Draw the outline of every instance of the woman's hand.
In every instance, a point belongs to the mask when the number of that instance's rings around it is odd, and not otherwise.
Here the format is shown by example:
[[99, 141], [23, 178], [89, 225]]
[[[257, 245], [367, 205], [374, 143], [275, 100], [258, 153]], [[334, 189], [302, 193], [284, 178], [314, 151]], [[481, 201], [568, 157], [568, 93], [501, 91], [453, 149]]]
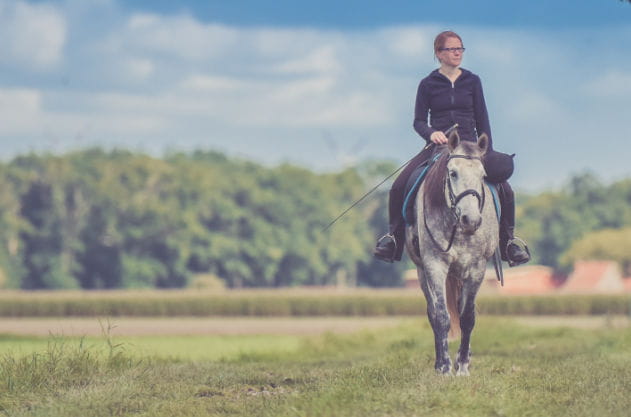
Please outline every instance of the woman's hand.
[[433, 143], [438, 144], [444, 144], [448, 143], [448, 139], [445, 134], [441, 131], [436, 131], [431, 134], [430, 139]]

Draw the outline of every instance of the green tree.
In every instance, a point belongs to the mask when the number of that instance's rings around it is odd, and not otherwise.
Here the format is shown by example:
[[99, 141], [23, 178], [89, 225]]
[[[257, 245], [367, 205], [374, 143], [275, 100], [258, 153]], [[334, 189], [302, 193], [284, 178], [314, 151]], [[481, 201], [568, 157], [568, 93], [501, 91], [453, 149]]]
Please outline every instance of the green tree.
[[569, 266], [573, 265], [577, 260], [611, 260], [617, 262], [621, 268], [627, 275], [631, 275], [631, 253], [628, 248], [631, 248], [631, 227], [627, 227], [620, 229], [604, 229], [589, 233], [573, 243], [564, 253], [560, 259], [561, 264]]
[[415, 267], [404, 254], [402, 262], [388, 264], [376, 259], [371, 255], [378, 238], [388, 231], [388, 211], [389, 189], [395, 176], [391, 176], [397, 168], [397, 163], [386, 161], [374, 161], [366, 161], [358, 166], [358, 170], [364, 179], [364, 182], [372, 188], [391, 175], [390, 180], [379, 187], [370, 198], [366, 199], [358, 209], [358, 215], [366, 223], [372, 235], [367, 241], [365, 249], [365, 256], [358, 261], [358, 271], [357, 276], [359, 285], [374, 287], [394, 287], [403, 285], [403, 277], [405, 270]]
[[566, 262], [561, 262], [561, 257], [573, 243], [589, 233], [604, 229], [617, 229], [631, 224], [631, 181], [625, 180], [607, 186], [603, 184], [591, 173], [584, 173], [571, 178], [561, 192], [550, 191], [534, 196], [518, 196], [517, 216], [519, 233], [531, 244], [535, 262], [565, 270], [571, 266]]
[[14, 187], [14, 183], [10, 180], [8, 170], [6, 166], [0, 164], [0, 288], [4, 287], [9, 288], [19, 288], [22, 275], [23, 275], [22, 264], [18, 255], [20, 248], [20, 231], [23, 225], [23, 222], [19, 214], [20, 210], [20, 202]]

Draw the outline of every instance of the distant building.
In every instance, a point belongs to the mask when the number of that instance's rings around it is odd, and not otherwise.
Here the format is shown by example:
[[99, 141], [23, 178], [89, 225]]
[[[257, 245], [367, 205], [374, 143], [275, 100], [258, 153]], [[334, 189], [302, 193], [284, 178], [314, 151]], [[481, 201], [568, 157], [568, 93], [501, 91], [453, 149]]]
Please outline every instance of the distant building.
[[420, 284], [418, 279], [417, 270], [415, 269], [408, 269], [410, 270], [406, 270], [404, 274], [404, 278], [405, 288], [412, 289], [420, 289]]
[[525, 265], [513, 268], [504, 267], [503, 271], [504, 275], [504, 284], [503, 288], [498, 280], [494, 269], [488, 269], [485, 278], [481, 291], [485, 293], [492, 293], [512, 295], [528, 295], [547, 294], [556, 291], [563, 279], [554, 274], [553, 268], [541, 265]]
[[[579, 261], [575, 263], [573, 272], [568, 277], [556, 274], [551, 267], [540, 265], [527, 265], [511, 268], [504, 265], [504, 284], [503, 288], [497, 278], [494, 268], [487, 269], [483, 283], [480, 289], [480, 294], [531, 295], [562, 294], [571, 294], [582, 293], [587, 294], [610, 293], [631, 292], [631, 277], [623, 278], [618, 263], [611, 261], [589, 260], [591, 261]], [[406, 271], [404, 278], [406, 288], [419, 289], [419, 284], [415, 269]]]
[[[504, 294], [515, 295], [538, 294], [545, 294], [555, 291], [559, 286], [561, 281], [558, 276], [554, 274], [552, 268], [540, 265], [530, 265], [513, 268], [504, 267], [504, 287], [501, 287], [500, 283], [493, 268], [487, 269], [484, 280], [480, 290], [481, 294]], [[420, 287], [415, 269], [410, 269], [404, 274], [405, 288], [419, 289]]]
[[588, 261], [576, 261], [573, 271], [561, 289], [561, 293], [612, 293], [624, 291], [625, 285], [623, 281], [620, 269], [617, 263], [612, 261]]

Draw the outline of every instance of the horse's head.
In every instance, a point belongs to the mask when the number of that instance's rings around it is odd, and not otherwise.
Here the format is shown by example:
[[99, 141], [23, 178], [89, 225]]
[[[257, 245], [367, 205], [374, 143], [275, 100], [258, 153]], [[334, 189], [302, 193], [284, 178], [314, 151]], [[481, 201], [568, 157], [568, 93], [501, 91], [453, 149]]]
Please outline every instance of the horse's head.
[[482, 213], [485, 197], [483, 180], [485, 176], [485, 172], [482, 159], [490, 144], [486, 133], [480, 136], [477, 143], [466, 141], [461, 141], [458, 134], [455, 130], [449, 136], [448, 145], [449, 153], [447, 157], [445, 187], [445, 195], [447, 203], [462, 229], [466, 233], [474, 233], [482, 223]]

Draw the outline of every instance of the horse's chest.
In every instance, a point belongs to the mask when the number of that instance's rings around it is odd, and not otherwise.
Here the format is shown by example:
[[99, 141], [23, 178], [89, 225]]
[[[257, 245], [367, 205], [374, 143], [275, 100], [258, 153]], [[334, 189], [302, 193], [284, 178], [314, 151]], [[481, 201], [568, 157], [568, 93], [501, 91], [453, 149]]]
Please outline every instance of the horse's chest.
[[486, 262], [488, 255], [487, 251], [488, 242], [478, 237], [470, 237], [463, 242], [456, 240], [456, 241], [451, 249], [447, 254], [447, 259], [446, 260], [448, 264], [464, 268], [468, 268], [473, 265], [477, 266], [478, 264]]
[[472, 265], [476, 265], [479, 261], [480, 256], [474, 256], [472, 253], [464, 251], [454, 251], [454, 253], [450, 254], [449, 264], [450, 264], [452, 268], [464, 269], [468, 269]]

